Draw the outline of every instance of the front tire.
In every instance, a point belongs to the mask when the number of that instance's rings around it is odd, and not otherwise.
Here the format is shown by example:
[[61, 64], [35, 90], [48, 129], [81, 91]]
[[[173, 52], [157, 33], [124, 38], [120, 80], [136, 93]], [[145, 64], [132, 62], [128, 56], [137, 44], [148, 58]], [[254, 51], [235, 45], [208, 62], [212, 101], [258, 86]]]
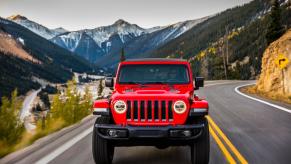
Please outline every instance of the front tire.
[[204, 128], [203, 134], [199, 137], [199, 139], [190, 145], [191, 149], [191, 163], [194, 164], [208, 164], [209, 162], [210, 143], [209, 138], [209, 131], [208, 122], [206, 118], [204, 117], [200, 119], [199, 118], [198, 123], [204, 123], [205, 127]]
[[106, 140], [101, 138], [97, 133], [97, 131], [95, 127], [95, 124], [109, 124], [110, 122], [110, 118], [108, 117], [103, 117], [101, 116], [96, 119], [93, 129], [92, 142], [92, 151], [94, 160], [96, 164], [111, 164], [113, 159], [114, 153], [114, 146], [110, 144], [111, 143]]

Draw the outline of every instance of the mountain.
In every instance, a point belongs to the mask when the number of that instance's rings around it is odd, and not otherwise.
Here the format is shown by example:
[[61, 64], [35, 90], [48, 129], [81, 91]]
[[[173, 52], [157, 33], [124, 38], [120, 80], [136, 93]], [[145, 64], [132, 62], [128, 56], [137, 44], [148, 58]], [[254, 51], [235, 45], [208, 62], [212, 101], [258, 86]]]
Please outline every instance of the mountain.
[[[8, 34], [0, 30], [0, 69], [1, 73], [0, 77], [0, 96], [8, 96], [16, 87], [20, 93], [24, 93], [30, 89], [35, 89], [41, 86], [35, 82], [31, 79], [27, 79], [26, 76], [31, 77], [30, 73], [30, 69], [35, 66], [39, 66], [40, 62], [25, 50], [19, 41]], [[1, 99], [0, 102], [1, 104]]]
[[[200, 23], [205, 21], [211, 17], [206, 17], [200, 19], [192, 20], [181, 22], [171, 25], [162, 27], [158, 27], [147, 30], [148, 31], [150, 31], [133, 39], [126, 44], [124, 46], [126, 54], [126, 58], [130, 58], [147, 57], [146, 55], [143, 55], [174, 39], [178, 37], [187, 31]], [[116, 48], [115, 50], [110, 52], [98, 61], [97, 62], [98, 65], [105, 67], [114, 67], [119, 61], [120, 48]]]
[[104, 26], [93, 29], [89, 29], [81, 30], [81, 32], [85, 32], [95, 40], [97, 44], [101, 47], [102, 43], [106, 42], [107, 41], [108, 42], [111, 36], [112, 37], [114, 35], [118, 35], [122, 42], [122, 43], [126, 43], [128, 41], [132, 38], [139, 36], [146, 32], [146, 30], [140, 27], [135, 24], [131, 24], [121, 19], [119, 19], [113, 24], [108, 26]]
[[[122, 47], [128, 42], [133, 39], [145, 33], [145, 29], [142, 28], [134, 24], [131, 24], [125, 21], [120, 19], [113, 24], [108, 26], [104, 26], [92, 29], [86, 29], [77, 31], [69, 32], [59, 35], [49, 40], [71, 51], [76, 53], [92, 62], [96, 62], [98, 59], [112, 51], [116, 49], [120, 49]], [[79, 49], [76, 48], [79, 47]]]
[[53, 31], [57, 34], [60, 35], [58, 34], [62, 34], [68, 32], [69, 32], [69, 31], [61, 27], [56, 28], [51, 30]]
[[51, 39], [51, 41], [62, 47], [67, 49], [89, 60], [90, 61], [96, 61], [99, 57], [98, 55], [103, 53], [103, 51], [89, 35], [84, 32], [71, 32], [69, 33], [60, 35]]
[[[152, 51], [148, 52], [142, 56], [159, 57], [181, 58], [181, 56], [192, 63], [194, 75], [204, 76], [208, 79], [255, 79], [259, 74], [261, 70], [262, 55], [267, 46], [267, 43], [265, 38], [266, 30], [268, 26], [269, 14], [271, 6], [269, 0], [254, 0], [244, 5], [232, 8], [222, 12], [197, 25], [180, 36], [172, 40]], [[290, 27], [291, 23], [291, 8], [286, 1], [281, 1], [282, 15], [282, 22], [285, 27]]]
[[179, 36], [196, 25], [208, 19], [210, 17], [207, 17], [200, 19], [181, 22], [166, 26], [159, 26], [147, 29], [142, 28], [135, 24], [132, 24], [120, 19], [113, 23], [112, 25], [99, 27], [92, 29], [85, 29], [71, 32], [61, 28], [55, 29], [49, 29], [22, 16], [18, 15], [9, 17], [9, 19], [17, 23], [18, 23], [45, 38], [49, 39], [54, 43], [75, 53], [83, 57], [93, 63], [97, 62], [103, 66], [105, 64], [109, 66], [113, 64], [102, 63], [103, 61], [114, 57], [113, 65], [118, 62], [118, 57], [115, 55], [120, 53], [121, 48], [125, 47], [130, 54], [141, 54], [145, 52], [156, 48]]
[[[78, 54], [93, 62], [97, 62], [101, 66], [110, 66], [118, 63], [119, 55], [121, 48], [125, 48], [127, 53], [132, 55], [132, 56], [141, 54], [147, 51], [154, 49], [163, 44], [179, 36], [191, 28], [209, 18], [208, 16], [204, 18], [195, 20], [191, 20], [174, 24], [169, 26], [155, 27], [148, 29], [144, 29], [140, 27], [135, 24], [131, 24], [121, 19], [117, 21], [113, 24], [108, 26], [104, 26], [93, 29], [88, 29], [66, 33], [55, 37], [51, 39], [51, 41]], [[98, 47], [95, 45], [89, 45], [80, 39], [80, 37], [74, 37], [77, 35], [85, 34], [84, 33], [91, 37], [96, 43]], [[75, 49], [79, 43], [83, 47], [95, 47], [97, 53], [92, 53], [92, 51], [85, 50], [85, 49], [81, 52]]]
[[23, 49], [25, 44], [24, 40], [21, 38], [14, 38], [10, 35], [4, 32], [5, 31], [0, 31], [0, 52], [9, 56], [9, 55], [13, 55], [13, 56], [26, 61], [29, 61], [36, 64], [41, 64], [41, 62], [35, 58], [25, 50]]
[[98, 69], [97, 67], [93, 66], [84, 59], [63, 48], [60, 47], [20, 25], [6, 19], [0, 18], [0, 73], [1, 71], [0, 80], [0, 97], [9, 95], [16, 87], [21, 95], [31, 89], [40, 87], [40, 84], [34, 79], [42, 79], [54, 83], [63, 83], [72, 78], [74, 72], [90, 72], [94, 69]]
[[68, 31], [62, 28], [50, 29], [42, 25], [30, 20], [23, 16], [19, 15], [14, 15], [7, 18], [8, 19], [17, 23], [27, 28], [37, 34], [47, 39], [50, 39], [60, 34], [67, 32]]

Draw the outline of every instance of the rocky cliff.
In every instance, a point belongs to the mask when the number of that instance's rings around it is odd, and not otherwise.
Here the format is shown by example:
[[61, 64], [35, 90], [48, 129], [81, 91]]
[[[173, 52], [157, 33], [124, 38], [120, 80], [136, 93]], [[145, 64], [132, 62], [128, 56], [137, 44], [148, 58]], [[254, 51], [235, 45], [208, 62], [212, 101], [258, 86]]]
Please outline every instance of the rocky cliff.
[[[286, 96], [291, 96], [291, 29], [289, 29], [282, 37], [270, 44], [270, 45], [265, 51], [263, 55], [262, 64], [262, 71], [256, 86], [258, 91], [272, 94], [276, 94]], [[279, 68], [275, 61], [278, 60], [278, 56], [281, 54], [288, 58], [289, 62], [289, 63], [283, 70]]]

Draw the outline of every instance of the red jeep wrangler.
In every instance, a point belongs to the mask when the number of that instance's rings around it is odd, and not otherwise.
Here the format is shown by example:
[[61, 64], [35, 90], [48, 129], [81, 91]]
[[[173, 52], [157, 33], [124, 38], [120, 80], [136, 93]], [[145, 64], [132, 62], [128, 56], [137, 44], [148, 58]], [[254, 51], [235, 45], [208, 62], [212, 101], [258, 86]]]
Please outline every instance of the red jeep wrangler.
[[166, 148], [169, 146], [190, 146], [191, 150], [191, 162], [195, 164], [199, 163], [204, 164], [209, 162], [209, 136], [208, 123], [205, 117], [208, 113], [208, 102], [200, 99], [194, 94], [194, 90], [204, 86], [204, 79], [200, 77], [195, 77], [195, 86], [193, 86], [193, 81], [191, 69], [188, 62], [180, 59], [140, 59], [138, 60], [128, 60], [120, 63], [117, 72], [116, 79], [110, 78], [105, 78], [105, 83], [106, 87], [114, 87], [114, 90], [109, 99], [98, 100], [94, 102], [94, 115], [102, 115], [96, 119], [94, 126], [92, 142], [93, 155], [94, 159], [97, 164], [111, 164], [114, 153], [114, 148], [120, 146], [155, 146], [160, 149]]

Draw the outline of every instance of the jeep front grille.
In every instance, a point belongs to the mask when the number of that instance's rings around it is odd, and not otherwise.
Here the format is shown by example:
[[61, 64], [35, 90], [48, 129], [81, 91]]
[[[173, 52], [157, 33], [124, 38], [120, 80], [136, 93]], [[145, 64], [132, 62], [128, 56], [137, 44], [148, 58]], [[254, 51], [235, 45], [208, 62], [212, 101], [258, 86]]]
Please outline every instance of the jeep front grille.
[[128, 121], [137, 122], [169, 122], [173, 121], [173, 114], [172, 105], [173, 101], [169, 100], [134, 100], [130, 101], [127, 101], [127, 110], [126, 117]]

